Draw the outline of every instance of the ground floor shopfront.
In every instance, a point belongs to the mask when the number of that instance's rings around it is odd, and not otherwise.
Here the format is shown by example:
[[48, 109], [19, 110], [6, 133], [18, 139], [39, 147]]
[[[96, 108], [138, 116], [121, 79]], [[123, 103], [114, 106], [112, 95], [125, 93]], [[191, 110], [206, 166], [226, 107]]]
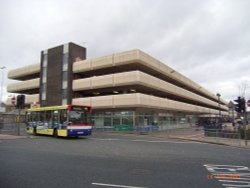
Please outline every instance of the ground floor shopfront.
[[154, 130], [158, 130], [160, 131], [169, 129], [189, 127], [195, 125], [198, 119], [198, 115], [192, 114], [187, 114], [179, 112], [158, 111], [142, 110], [129, 110], [117, 111], [99, 110], [93, 112], [92, 119], [92, 124], [94, 125], [94, 129], [109, 129], [117, 131], [130, 131], [142, 129]]

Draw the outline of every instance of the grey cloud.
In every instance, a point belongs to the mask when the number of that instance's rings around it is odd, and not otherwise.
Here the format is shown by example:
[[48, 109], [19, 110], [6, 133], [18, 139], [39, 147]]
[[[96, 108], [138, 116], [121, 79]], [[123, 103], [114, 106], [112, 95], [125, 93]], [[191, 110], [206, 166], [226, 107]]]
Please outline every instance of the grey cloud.
[[0, 1], [0, 43], [5, 45], [0, 45], [0, 62], [10, 69], [34, 63], [39, 61], [40, 51], [57, 45], [71, 41], [87, 47], [89, 58], [101, 56], [120, 51], [139, 48], [172, 67], [200, 84], [214, 93], [219, 92], [227, 99], [231, 99], [233, 94], [237, 95], [237, 82], [250, 77], [249, 73], [250, 29], [250, 1], [240, 0], [213, 0], [209, 1], [191, 0], [178, 0], [174, 1], [158, 0], [111, 0], [107, 1], [97, 0], [74, 0], [70, 1], [62, 0], [21, 0]]

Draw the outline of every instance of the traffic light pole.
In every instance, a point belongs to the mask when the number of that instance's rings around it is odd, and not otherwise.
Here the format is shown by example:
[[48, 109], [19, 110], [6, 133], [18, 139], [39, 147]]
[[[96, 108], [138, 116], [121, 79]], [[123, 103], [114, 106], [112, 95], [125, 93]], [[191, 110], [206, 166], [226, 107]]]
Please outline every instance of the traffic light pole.
[[18, 133], [18, 136], [20, 136], [20, 118], [21, 110], [22, 109], [18, 108], [18, 115], [17, 122], [18, 120], [17, 124], [18, 128], [17, 126]]
[[240, 97], [240, 96], [235, 100], [234, 101], [236, 102], [235, 109], [238, 113], [240, 117], [243, 117], [242, 123], [244, 132], [245, 142], [246, 147], [247, 145], [247, 134], [248, 120], [246, 106], [246, 102], [244, 97]]
[[245, 145], [246, 147], [248, 143], [247, 138], [247, 125], [248, 127], [247, 123], [248, 125], [247, 120], [247, 112], [246, 111], [242, 113], [244, 113], [244, 131], [245, 141]]
[[18, 131], [18, 137], [20, 134], [20, 130], [21, 122], [20, 124], [21, 114], [21, 109], [24, 109], [25, 105], [25, 95], [18, 95], [17, 98], [16, 103], [16, 107], [18, 110], [18, 114], [17, 123], [18, 129], [17, 127]]

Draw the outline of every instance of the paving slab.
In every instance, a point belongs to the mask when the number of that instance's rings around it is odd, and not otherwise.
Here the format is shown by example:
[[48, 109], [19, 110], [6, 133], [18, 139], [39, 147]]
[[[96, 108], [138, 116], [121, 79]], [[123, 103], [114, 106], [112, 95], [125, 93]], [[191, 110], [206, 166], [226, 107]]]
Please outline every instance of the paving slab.
[[27, 138], [27, 136], [22, 136], [10, 135], [0, 134], [0, 140], [11, 140], [18, 139]]

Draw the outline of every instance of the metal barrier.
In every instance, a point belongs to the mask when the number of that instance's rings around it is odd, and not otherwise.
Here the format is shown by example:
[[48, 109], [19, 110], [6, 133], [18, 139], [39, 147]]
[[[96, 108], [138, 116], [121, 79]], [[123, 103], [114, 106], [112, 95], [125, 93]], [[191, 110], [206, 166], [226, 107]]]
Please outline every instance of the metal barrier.
[[112, 132], [113, 131], [113, 127], [97, 127], [93, 126], [92, 129], [92, 131], [101, 132]]
[[211, 137], [229, 138], [234, 139], [241, 139], [241, 135], [239, 131], [231, 131], [219, 129], [206, 129], [205, 127], [204, 132], [204, 136]]
[[144, 134], [148, 134], [154, 132], [158, 132], [159, 130], [159, 126], [154, 125], [146, 126], [142, 126], [144, 127], [139, 126], [135, 127], [126, 125], [120, 125], [118, 126], [98, 127], [93, 126], [93, 131], [100, 132], [125, 132], [129, 133], [129, 132], [133, 133]]
[[247, 130], [243, 128], [234, 130], [213, 129], [210, 128], [204, 128], [204, 135], [206, 139], [206, 141], [211, 141], [219, 143], [226, 143], [230, 145], [239, 146], [247, 146], [250, 139], [250, 130]]
[[25, 122], [24, 124], [25, 117], [26, 116], [22, 115], [20, 117], [16, 114], [2, 114], [4, 113], [0, 114], [0, 134], [18, 135], [24, 135], [25, 133]]
[[151, 125], [149, 126], [141, 127], [137, 127], [133, 130], [136, 132], [140, 134], [146, 134], [154, 132], [158, 132], [159, 130], [159, 126], [155, 125]]

